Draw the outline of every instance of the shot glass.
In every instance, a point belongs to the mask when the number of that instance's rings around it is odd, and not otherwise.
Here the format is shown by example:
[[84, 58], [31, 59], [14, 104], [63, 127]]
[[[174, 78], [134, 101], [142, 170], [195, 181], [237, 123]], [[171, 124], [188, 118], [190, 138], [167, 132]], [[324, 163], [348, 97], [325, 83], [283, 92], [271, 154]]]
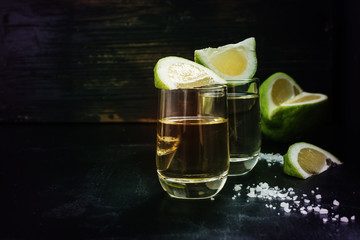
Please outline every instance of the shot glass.
[[229, 122], [229, 135], [230, 157], [230, 165], [229, 176], [244, 175], [254, 168], [258, 161], [261, 145], [260, 105], [259, 98], [259, 79], [255, 78], [253, 79], [228, 80], [228, 100]]
[[227, 178], [229, 167], [229, 150], [228, 127], [227, 102], [227, 93], [225, 85], [216, 85], [211, 86], [188, 89], [165, 90], [160, 88], [159, 93], [159, 113], [157, 127], [157, 145], [156, 162], [157, 172], [160, 183], [163, 188], [171, 197], [185, 199], [201, 199], [213, 197], [223, 188]]

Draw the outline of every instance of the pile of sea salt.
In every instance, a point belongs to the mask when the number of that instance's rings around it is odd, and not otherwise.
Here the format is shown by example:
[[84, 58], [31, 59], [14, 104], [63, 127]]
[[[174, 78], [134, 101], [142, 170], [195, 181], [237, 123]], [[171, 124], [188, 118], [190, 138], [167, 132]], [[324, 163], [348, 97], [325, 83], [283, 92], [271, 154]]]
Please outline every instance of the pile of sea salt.
[[[340, 204], [339, 200], [334, 199], [332, 204], [321, 204], [322, 196], [318, 187], [314, 188], [309, 194], [303, 193], [298, 195], [293, 188], [281, 188], [278, 186], [270, 187], [268, 183], [264, 182], [260, 182], [259, 184], [245, 187], [245, 191], [247, 198], [247, 203], [251, 199], [255, 198], [264, 200], [266, 202], [263, 206], [277, 212], [277, 215], [294, 213], [304, 215], [313, 214], [317, 215], [322, 219], [323, 223], [332, 222], [348, 223], [350, 221], [355, 221], [355, 214], [349, 217], [340, 215], [338, 211]], [[264, 154], [260, 153], [260, 158], [267, 161], [269, 167], [277, 163], [283, 164], [283, 156], [279, 154]], [[235, 195], [231, 198], [234, 200], [242, 195], [243, 184], [235, 184], [234, 189]]]
[[283, 164], [284, 160], [283, 156], [281, 154], [277, 153], [276, 154], [270, 153], [260, 153], [259, 155], [259, 159], [261, 160], [265, 160], [267, 162], [268, 166], [271, 166], [275, 164], [276, 163]]

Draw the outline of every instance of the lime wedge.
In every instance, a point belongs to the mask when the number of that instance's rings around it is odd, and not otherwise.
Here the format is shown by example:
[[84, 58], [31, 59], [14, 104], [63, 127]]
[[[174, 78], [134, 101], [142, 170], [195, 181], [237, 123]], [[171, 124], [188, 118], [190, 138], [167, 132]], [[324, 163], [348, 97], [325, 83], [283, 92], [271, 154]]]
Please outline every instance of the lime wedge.
[[270, 138], [277, 141], [289, 141], [300, 138], [311, 132], [312, 128], [320, 123], [325, 115], [326, 111], [327, 96], [319, 93], [312, 93], [304, 92], [301, 88], [291, 77], [284, 73], [275, 73], [263, 82], [260, 87], [260, 107], [262, 116], [261, 125], [263, 133]]
[[260, 91], [262, 103], [262, 113], [264, 117], [269, 118], [273, 114], [275, 109], [288, 100], [294, 97], [303, 91], [297, 83], [288, 75], [281, 72], [279, 72], [272, 75], [263, 82], [260, 87]]
[[314, 145], [307, 143], [303, 142], [299, 142], [294, 144], [289, 147], [288, 152], [284, 156], [284, 163], [283, 172], [289, 175], [300, 178], [305, 179], [313, 175], [319, 174], [325, 171], [330, 167], [342, 164], [335, 156], [328, 152]]
[[217, 74], [223, 78], [228, 80], [245, 79], [249, 79], [253, 77], [257, 69], [257, 62], [255, 46], [255, 38], [251, 37], [244, 40], [244, 41], [234, 44], [230, 44], [218, 47], [219, 48], [207, 48], [194, 51], [195, 62], [199, 63], [214, 71]]
[[216, 84], [226, 84], [226, 81], [217, 75], [209, 69], [199, 64], [189, 60], [183, 58], [170, 56], [160, 59], [157, 63], [154, 69], [154, 79], [155, 87], [162, 89], [168, 89], [191, 88], [198, 87]]

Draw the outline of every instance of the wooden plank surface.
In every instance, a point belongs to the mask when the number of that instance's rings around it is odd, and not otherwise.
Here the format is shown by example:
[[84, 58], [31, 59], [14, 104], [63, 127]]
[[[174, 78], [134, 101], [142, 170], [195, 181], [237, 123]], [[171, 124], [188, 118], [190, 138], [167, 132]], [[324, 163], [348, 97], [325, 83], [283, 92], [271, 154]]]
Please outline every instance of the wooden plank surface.
[[[255, 168], [247, 175], [228, 178], [224, 187], [214, 200], [189, 201], [170, 199], [163, 190], [157, 179], [155, 163], [155, 124], [128, 123], [118, 124], [0, 124], [0, 142], [5, 143], [0, 145], [1, 158], [0, 217], [1, 224], [0, 239], [191, 239], [266, 239], [327, 240], [360, 239], [360, 177], [358, 171], [356, 158], [346, 158], [343, 165], [330, 169], [319, 175], [303, 180], [284, 175], [281, 162], [268, 163], [265, 159], [260, 159]], [[256, 191], [257, 198], [248, 197], [249, 187], [258, 186], [260, 182], [268, 183], [269, 187], [292, 188], [295, 194], [289, 194], [290, 199], [266, 198], [267, 194]], [[329, 215], [310, 211], [305, 216], [301, 212], [301, 207], [315, 204], [329, 210]], [[262, 152], [286, 153], [287, 147], [283, 145], [271, 146], [263, 144]], [[280, 206], [282, 202], [291, 205], [291, 211], [287, 212]], [[350, 218], [355, 215], [355, 220], [344, 223], [339, 220], [344, 216]], [[298, 195], [299, 206], [295, 206], [292, 198]], [[242, 183], [241, 191], [235, 191], [234, 186]], [[341, 204], [337, 207], [332, 204], [335, 199]], [[321, 194], [321, 200], [315, 200], [316, 194]], [[324, 218], [328, 219], [327, 223], [322, 222]], [[332, 141], [328, 137], [324, 142]], [[304, 203], [307, 198], [311, 203]], [[339, 213], [339, 218], [332, 220]]]
[[166, 0], [137, 1], [63, 0], [56, 1], [34, 0], [25, 1], [17, 0], [0, 0], [0, 121], [5, 122], [134, 122], [153, 122], [157, 117], [157, 91], [153, 85], [153, 68], [159, 58], [171, 55], [192, 59], [195, 49], [238, 42], [253, 35], [257, 41], [258, 70], [256, 74], [262, 81], [276, 71], [283, 71], [293, 76], [307, 91], [320, 92], [333, 95], [333, 75], [333, 4], [328, 1], [263, 0], [243, 1], [188, 1]]

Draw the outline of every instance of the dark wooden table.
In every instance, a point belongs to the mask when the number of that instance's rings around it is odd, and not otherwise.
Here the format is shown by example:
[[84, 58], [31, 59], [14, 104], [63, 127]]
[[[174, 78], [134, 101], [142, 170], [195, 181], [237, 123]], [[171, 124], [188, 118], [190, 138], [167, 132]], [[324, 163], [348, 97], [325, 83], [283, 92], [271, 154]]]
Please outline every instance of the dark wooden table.
[[[155, 124], [120, 124], [0, 124], [1, 159], [0, 164], [0, 220], [2, 224], [0, 231], [0, 239], [360, 239], [360, 175], [351, 160], [341, 166], [305, 180], [296, 179], [283, 174], [281, 164], [277, 163], [270, 164], [262, 159], [252, 172], [244, 176], [229, 178], [223, 190], [212, 200], [179, 200], [170, 198], [162, 189], [157, 179], [155, 164]], [[287, 213], [279, 206], [284, 200], [270, 200], [248, 197], [246, 187], [257, 185], [262, 182], [267, 182], [271, 187], [292, 188], [302, 201], [302, 194], [307, 194], [307, 199], [328, 209], [330, 217], [337, 215], [357, 218], [349, 223], [330, 220], [326, 223], [322, 221], [323, 216], [313, 212], [304, 215], [298, 210]], [[263, 145], [263, 152], [268, 153], [273, 151], [283, 153], [288, 146], [270, 144], [265, 141]], [[233, 198], [238, 193], [234, 189], [235, 184], [242, 184], [241, 195]], [[331, 209], [334, 199], [340, 202], [339, 208]], [[312, 190], [321, 195], [321, 202], [316, 201]], [[271, 203], [276, 209], [268, 208]]]

